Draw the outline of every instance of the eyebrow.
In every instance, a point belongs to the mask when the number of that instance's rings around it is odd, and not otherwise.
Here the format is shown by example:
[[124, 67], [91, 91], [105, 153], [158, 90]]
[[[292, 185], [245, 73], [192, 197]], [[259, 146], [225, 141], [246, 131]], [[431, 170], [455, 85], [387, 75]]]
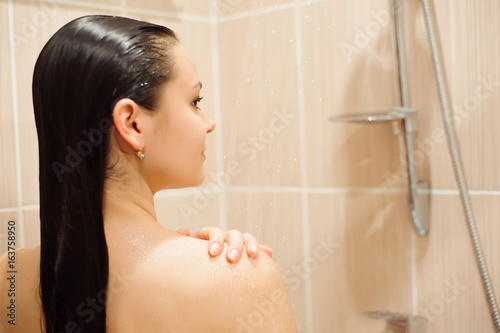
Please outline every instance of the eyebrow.
[[194, 85], [193, 88], [197, 88], [198, 86], [201, 90], [202, 88], [202, 84], [200, 80], [199, 82]]

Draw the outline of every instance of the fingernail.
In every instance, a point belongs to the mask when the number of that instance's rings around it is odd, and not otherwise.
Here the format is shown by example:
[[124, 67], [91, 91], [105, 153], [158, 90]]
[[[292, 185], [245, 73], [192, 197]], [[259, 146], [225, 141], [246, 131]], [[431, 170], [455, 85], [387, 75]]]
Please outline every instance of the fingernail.
[[216, 255], [218, 250], [219, 250], [220, 246], [221, 245], [217, 242], [215, 242], [211, 245], [210, 249], [210, 253], [213, 255]]
[[256, 254], [258, 250], [258, 248], [257, 243], [256, 245], [255, 243], [251, 245], [250, 250], [252, 253]]
[[234, 248], [230, 250], [229, 255], [229, 256], [232, 261], [236, 261], [236, 260], [238, 256], [238, 250], [235, 248]]

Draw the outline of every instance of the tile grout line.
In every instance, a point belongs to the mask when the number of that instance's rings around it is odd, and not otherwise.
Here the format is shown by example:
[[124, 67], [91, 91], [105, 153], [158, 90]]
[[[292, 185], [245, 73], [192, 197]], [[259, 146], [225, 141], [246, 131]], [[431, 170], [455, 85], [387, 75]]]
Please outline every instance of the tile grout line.
[[[308, 194], [335, 194], [339, 195], [358, 194], [376, 195], [379, 194], [383, 195], [392, 194], [403, 194], [402, 190], [389, 188], [376, 188], [348, 187], [344, 188], [324, 187], [311, 187], [303, 188], [299, 186], [230, 186], [223, 190], [227, 193], [269, 193], [292, 194], [300, 194], [305, 191]], [[184, 189], [178, 189], [164, 190], [159, 192], [155, 195], [155, 199], [179, 197], [195, 196], [199, 194], [193, 192], [193, 188], [186, 188]], [[0, 213], [5, 213], [23, 210], [32, 210], [39, 209], [39, 205], [24, 205], [26, 206], [0, 208]], [[472, 196], [496, 196], [500, 195], [500, 191], [483, 191], [473, 190], [468, 192]], [[458, 195], [457, 190], [430, 190], [429, 193], [433, 195]], [[196, 188], [202, 191], [207, 187], [200, 186]], [[215, 188], [214, 191], [221, 193], [220, 188]]]
[[134, 13], [172, 19], [179, 19], [193, 22], [210, 23], [219, 23], [271, 13], [308, 5], [327, 1], [329, 0], [319, 0], [299, 1], [271, 6], [245, 11], [238, 13], [221, 17], [217, 16], [216, 7], [217, 9], [216, 0], [211, 0], [212, 5], [209, 16], [198, 15], [194, 14], [169, 12], [170, 11], [160, 11], [152, 9], [145, 9], [133, 7], [127, 7], [127, 0], [120, 0], [120, 5], [92, 3], [89, 3], [82, 1], [58, 0], [39, 0], [40, 3], [54, 2], [55, 1], [60, 5], [71, 6], [76, 6], [88, 9], [119, 11], [125, 15], [129, 13]]
[[17, 185], [17, 192], [18, 205], [17, 209], [19, 212], [19, 227], [22, 232], [19, 234], [20, 238], [19, 247], [24, 248], [25, 246], [25, 233], [26, 231], [24, 227], [24, 212], [20, 209], [23, 205], [22, 179], [21, 172], [22, 172], [21, 165], [21, 158], [19, 130], [19, 110], [18, 101], [16, 60], [16, 56], [14, 24], [14, 9], [13, 0], [8, 0], [8, 12], [9, 28], [10, 32], [9, 35], [10, 57], [12, 88], [14, 123], [15, 151], [16, 167], [17, 171], [16, 175]]
[[31, 205], [27, 206], [13, 207], [4, 208], [0, 208], [0, 213], [1, 213], [20, 212], [30, 210], [34, 210], [39, 209], [39, 205]]
[[284, 10], [297, 8], [297, 6], [303, 6], [321, 2], [325, 2], [329, 0], [310, 0], [306, 2], [302, 1], [302, 2], [296, 0], [295, 2], [287, 3], [272, 6], [257, 8], [259, 9], [253, 9], [225, 16], [219, 18], [219, 22], [226, 22], [241, 19], [262, 15]]
[[120, 0], [121, 14], [122, 16], [126, 16], [127, 0]]
[[[216, 0], [211, 0], [210, 12], [211, 18], [211, 29], [212, 41], [211, 45], [212, 49], [212, 61], [213, 81], [214, 111], [215, 123], [218, 128], [215, 132], [216, 146], [216, 169], [219, 171], [224, 170], [223, 146], [222, 129], [221, 91], [220, 86], [221, 82], [220, 73], [220, 55], [219, 50], [218, 27], [219, 21], [218, 23]], [[218, 196], [219, 225], [222, 230], [227, 230], [226, 204], [226, 191], [224, 186]]]
[[93, 3], [88, 3], [81, 1], [55, 0], [41, 0], [38, 2], [43, 3], [52, 2], [56, 1], [58, 4], [66, 6], [75, 6], [80, 7], [85, 9], [102, 10], [116, 11], [121, 12], [125, 15], [131, 13], [135, 13], [145, 15], [150, 15], [156, 17], [171, 19], [178, 19], [192, 22], [211, 23], [212, 21], [210, 17], [206, 16], [184, 13], [177, 13], [173, 12], [156, 10], [152, 9], [145, 9], [133, 7], [123, 7], [121, 1], [119, 5], [113, 5]]
[[[307, 173], [308, 169], [307, 162], [306, 137], [305, 116], [305, 106], [303, 68], [302, 37], [302, 26], [300, 1], [297, 0], [295, 8], [295, 30], [296, 62], [298, 90], [299, 131], [300, 145], [301, 171], [302, 224], [304, 251], [304, 258], [311, 258], [310, 237], [309, 214], [308, 194], [307, 189], [308, 184]], [[311, 274], [307, 274], [304, 287], [305, 297], [306, 319], [306, 332], [313, 333], [313, 315], [314, 311], [313, 307]]]

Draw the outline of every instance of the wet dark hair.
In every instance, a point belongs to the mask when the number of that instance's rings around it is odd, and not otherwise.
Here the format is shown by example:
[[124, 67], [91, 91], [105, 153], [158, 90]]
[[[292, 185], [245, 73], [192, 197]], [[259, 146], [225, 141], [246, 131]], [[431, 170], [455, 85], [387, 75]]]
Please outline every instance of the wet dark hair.
[[[35, 117], [39, 143], [39, 178], [41, 237], [40, 287], [46, 333], [61, 332], [88, 332], [97, 333], [106, 331], [106, 299], [109, 270], [108, 263], [108, 252], [103, 223], [103, 193], [112, 121], [112, 111], [117, 101], [123, 98], [129, 98], [145, 108], [153, 110], [159, 98], [159, 87], [174, 75], [171, 46], [177, 42], [176, 34], [166, 27], [122, 17], [94, 15], [79, 18], [63, 26], [45, 45], [36, 62], [32, 86]], [[88, 306], [88, 298], [97, 300], [99, 307]]]

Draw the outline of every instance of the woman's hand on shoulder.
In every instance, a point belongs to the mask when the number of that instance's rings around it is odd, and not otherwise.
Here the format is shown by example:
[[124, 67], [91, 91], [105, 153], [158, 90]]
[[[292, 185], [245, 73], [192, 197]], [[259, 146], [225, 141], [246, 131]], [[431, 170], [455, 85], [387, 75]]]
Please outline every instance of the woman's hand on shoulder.
[[189, 230], [185, 229], [176, 230], [177, 232], [185, 236], [189, 236], [208, 241], [208, 251], [213, 257], [220, 255], [223, 251], [224, 247], [224, 243], [228, 243], [228, 249], [226, 252], [226, 259], [232, 263], [236, 263], [241, 257], [244, 245], [245, 246], [248, 257], [258, 257], [260, 250], [272, 257], [273, 250], [269, 247], [265, 245], [260, 245], [258, 241], [249, 233], [242, 233], [237, 230], [224, 231], [219, 228], [213, 227], [205, 227], [191, 236]]

